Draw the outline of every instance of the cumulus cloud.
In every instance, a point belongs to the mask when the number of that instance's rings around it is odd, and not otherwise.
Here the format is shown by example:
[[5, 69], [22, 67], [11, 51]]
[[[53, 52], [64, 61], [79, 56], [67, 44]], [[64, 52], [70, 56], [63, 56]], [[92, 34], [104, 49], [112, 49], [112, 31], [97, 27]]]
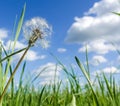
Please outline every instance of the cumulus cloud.
[[42, 80], [40, 83], [41, 84], [50, 84], [54, 83], [54, 78], [56, 74], [56, 80], [58, 80], [59, 75], [60, 77], [60, 71], [63, 69], [58, 65], [57, 65], [54, 63], [51, 62], [43, 65], [42, 65], [37, 69], [32, 72], [36, 72], [35, 73], [37, 76], [40, 72], [41, 74], [38, 76], [43, 79]]
[[[118, 41], [120, 38], [119, 34], [120, 32], [119, 28], [120, 26], [119, 21], [120, 23], [120, 18], [114, 14], [110, 13], [112, 14], [107, 15], [109, 14], [99, 17], [85, 16], [82, 18], [80, 18], [76, 17], [75, 19], [76, 23], [75, 21], [68, 31], [68, 35], [66, 39], [66, 41], [71, 42], [80, 43], [94, 40], [99, 39], [104, 39], [110, 41], [112, 40], [111, 39], [113, 40], [112, 41]], [[113, 36], [117, 38], [115, 39], [112, 39], [113, 37]]]
[[30, 61], [34, 61], [40, 59], [45, 59], [46, 57], [46, 55], [38, 55], [38, 53], [32, 50], [29, 50], [26, 56], [26, 60]]
[[[100, 1], [95, 3], [92, 8], [91, 8], [87, 11], [83, 17], [74, 17], [75, 21], [71, 26], [68, 31], [67, 36], [65, 40], [66, 42], [73, 43], [77, 43], [84, 44], [83, 46], [87, 43], [85, 42], [90, 42], [87, 44], [92, 44], [92, 42], [96, 43], [98, 45], [97, 41], [98, 39], [102, 39], [105, 41], [100, 44], [102, 44], [104, 43], [103, 47], [108, 48], [106, 52], [109, 52], [107, 51], [112, 50], [108, 47], [110, 47], [110, 43], [109, 45], [108, 42], [112, 42], [119, 43], [120, 39], [120, 35], [119, 37], [120, 31], [120, 17], [112, 13], [113, 12], [119, 12], [120, 10], [120, 2], [119, 4], [118, 0], [102, 0]], [[94, 51], [99, 51], [99, 48], [96, 47], [96, 49]], [[90, 50], [92, 51], [94, 50]]]
[[95, 3], [92, 8], [91, 7], [87, 13], [86, 12], [87, 15], [92, 14], [97, 14], [95, 15], [100, 16], [113, 11], [116, 10], [114, 11], [119, 11], [120, 10], [119, 5], [120, 7], [119, 0], [102, 0], [100, 1]]
[[78, 52], [85, 52], [86, 50], [87, 47], [88, 52], [96, 52], [98, 54], [105, 54], [109, 52], [110, 51], [115, 51], [116, 50], [114, 46], [111, 44], [105, 41], [106, 40], [98, 39], [100, 40], [91, 41], [93, 42], [89, 42], [86, 44], [82, 44], [84, 45], [80, 48], [79, 48]]
[[120, 73], [120, 70], [113, 66], [111, 67], [107, 67], [103, 69], [95, 71], [93, 74], [94, 75], [105, 73], [105, 74], [116, 73]]
[[7, 38], [8, 34], [8, 30], [1, 28], [0, 31], [0, 40], [3, 40], [1, 39]]
[[107, 61], [107, 59], [103, 56], [99, 55], [95, 55], [95, 57], [94, 55], [90, 63], [93, 65], [97, 66], [102, 63], [106, 63]]
[[65, 48], [59, 48], [56, 50], [60, 53], [63, 53], [67, 51]]

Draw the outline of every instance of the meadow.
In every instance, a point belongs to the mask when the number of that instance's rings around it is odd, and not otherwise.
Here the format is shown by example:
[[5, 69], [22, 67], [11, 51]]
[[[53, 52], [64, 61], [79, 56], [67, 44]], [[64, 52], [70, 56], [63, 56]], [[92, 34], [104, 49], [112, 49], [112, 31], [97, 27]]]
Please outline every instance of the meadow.
[[[83, 65], [78, 57], [75, 56], [75, 61], [79, 68], [78, 72], [82, 72], [87, 82], [84, 86], [80, 84], [80, 79], [78, 79], [76, 74], [74, 68], [71, 67], [71, 70], [66, 68], [64, 64], [58, 60], [57, 59], [57, 64], [59, 64], [66, 75], [68, 80], [67, 84], [63, 87], [63, 81], [48, 85], [43, 85], [36, 89], [36, 86], [31, 82], [24, 84], [23, 85], [24, 81], [23, 78], [25, 70], [26, 64], [23, 60], [23, 64], [22, 69], [20, 74], [19, 83], [17, 89], [14, 81], [14, 77], [15, 73], [13, 72], [16, 72], [18, 67], [15, 69], [12, 68], [11, 60], [13, 56], [23, 51], [27, 51], [27, 47], [17, 51], [15, 51], [15, 46], [21, 31], [22, 25], [24, 19], [25, 9], [25, 5], [22, 12], [17, 27], [14, 42], [14, 44], [11, 51], [10, 52], [5, 49], [4, 45], [0, 44], [0, 106], [119, 106], [120, 102], [120, 88], [118, 84], [117, 84], [113, 75], [111, 74], [109, 80], [103, 72], [102, 76], [96, 75], [95, 82], [92, 82], [90, 76], [89, 64], [88, 59], [89, 54], [87, 52], [87, 47], [86, 50], [86, 65]], [[39, 78], [39, 75], [35, 75], [33, 82]], [[7, 83], [7, 78], [9, 74], [10, 75], [10, 79]], [[22, 61], [22, 60], [17, 64], [19, 65]], [[57, 76], [53, 76], [55, 77], [54, 80]]]

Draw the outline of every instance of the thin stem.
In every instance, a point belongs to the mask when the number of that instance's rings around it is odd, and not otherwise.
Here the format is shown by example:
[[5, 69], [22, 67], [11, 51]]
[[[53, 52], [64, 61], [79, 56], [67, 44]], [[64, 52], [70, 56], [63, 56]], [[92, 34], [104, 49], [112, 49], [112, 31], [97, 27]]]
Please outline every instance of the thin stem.
[[24, 53], [18, 62], [14, 70], [7, 83], [0, 97], [0, 104], [1, 102], [3, 97], [5, 93], [9, 86], [9, 85], [13, 78], [20, 64], [25, 56], [27, 52], [31, 46], [29, 44]]
[[12, 56], [21, 52], [28, 48], [29, 47], [26, 47], [22, 49], [10, 54], [11, 55], [7, 55], [7, 53], [5, 58], [4, 56], [4, 58], [0, 60], [0, 63]]

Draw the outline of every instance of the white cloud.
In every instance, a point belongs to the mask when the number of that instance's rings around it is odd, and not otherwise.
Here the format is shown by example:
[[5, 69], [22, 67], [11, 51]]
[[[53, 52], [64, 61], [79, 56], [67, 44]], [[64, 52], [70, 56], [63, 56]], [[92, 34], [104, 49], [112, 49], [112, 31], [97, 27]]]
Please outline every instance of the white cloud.
[[40, 75], [40, 77], [53, 77], [55, 74], [56, 71], [56, 75], [59, 76], [59, 71], [60, 73], [61, 67], [60, 66], [55, 64], [56, 63], [48, 63], [44, 65], [41, 65], [37, 70], [33, 71], [37, 73], [41, 72], [41, 70], [45, 69]]
[[[46, 58], [46, 55], [38, 55], [38, 53], [32, 50], [28, 50], [28, 51], [24, 59], [28, 61], [33, 61], [41, 59], [39, 60], [44, 59]], [[13, 59], [17, 60], [23, 55], [24, 51], [19, 53], [15, 56], [15, 58]]]
[[93, 75], [101, 74], [102, 73], [107, 73], [105, 74], [109, 73], [107, 74], [114, 73], [120, 73], [120, 69], [119, 71], [116, 67], [112, 66], [113, 67], [107, 67], [101, 70], [98, 70], [93, 73]]
[[114, 11], [114, 10], [119, 11], [120, 11], [119, 5], [120, 7], [119, 0], [102, 0], [100, 1], [95, 3], [92, 8], [88, 9], [90, 10], [85, 14], [89, 14], [87, 15], [92, 14], [97, 14], [95, 15], [100, 16], [106, 14], [106, 13]]
[[38, 53], [32, 50], [29, 50], [26, 56], [26, 59], [29, 61], [34, 61], [40, 59], [45, 59], [46, 57], [46, 55], [38, 55]]
[[6, 38], [7, 38], [8, 34], [8, 31], [7, 30], [2, 28], [1, 30], [0, 28], [0, 40]]
[[56, 79], [58, 82], [58, 78], [60, 75], [60, 71], [63, 69], [58, 65], [57, 65], [54, 63], [50, 63], [52, 62], [42, 65], [37, 69], [33, 71], [37, 76], [40, 72], [41, 74], [38, 76], [43, 79], [42, 80], [40, 83], [41, 84], [52, 84], [54, 80], [55, 75], [56, 75]]
[[44, 59], [48, 56], [44, 55], [41, 55], [40, 54], [39, 59]]
[[[26, 47], [28, 46], [19, 41], [17, 41], [15, 47], [15, 49], [21, 49]], [[5, 45], [6, 49], [10, 48], [8, 47], [11, 46], [11, 49], [13, 47], [14, 43], [14, 41], [8, 40], [6, 44]]]
[[45, 78], [41, 81], [38, 83], [41, 85], [47, 85], [45, 84], [50, 85], [56, 84], [61, 81], [59, 80], [61, 79], [56, 78], [54, 83], [54, 76], [53, 78], [51, 77], [52, 78], [48, 77], [50, 78]]
[[90, 63], [93, 65], [97, 66], [98, 65], [102, 63], [108, 62], [107, 61], [107, 59], [103, 56], [99, 55], [95, 55], [95, 57], [94, 55]]
[[[104, 42], [100, 44], [101, 45], [100, 47], [101, 50], [99, 51], [99, 47], [96, 52], [102, 52], [102, 49], [104, 54], [104, 52], [108, 53], [111, 49], [110, 50], [110, 44], [108, 44], [108, 42], [113, 41], [111, 42], [119, 43], [120, 39], [120, 35], [119, 37], [120, 31], [120, 17], [110, 12], [120, 12], [120, 3], [116, 0], [102, 0], [100, 1], [95, 3], [92, 8], [91, 7], [87, 13], [86, 11], [87, 16], [80, 17], [75, 17], [75, 21], [71, 26], [68, 31], [68, 34], [65, 40], [70, 43], [80, 43], [84, 45], [86, 42], [90, 42], [87, 44], [91, 44], [90, 47], [90, 49], [93, 41], [94, 43], [94, 49], [96, 44], [96, 46], [100, 45], [96, 41], [96, 40], [101, 39], [105, 40], [104, 41]], [[107, 49], [105, 52], [105, 49], [104, 48], [108, 48]], [[101, 47], [103, 45], [103, 49]], [[105, 43], [106, 41], [107, 43]], [[81, 49], [80, 51], [82, 51]], [[91, 51], [93, 51], [92, 49]], [[92, 15], [93, 14], [95, 15]], [[113, 47], [112, 49], [113, 50]]]
[[64, 48], [59, 48], [56, 50], [60, 53], [61, 53], [68, 51]]
[[97, 55], [93, 57], [93, 60], [96, 60], [100, 62], [101, 63], [107, 62], [107, 61], [103, 56]]
[[[38, 53], [34, 51], [29, 49], [24, 59], [28, 60], [29, 61], [34, 61], [40, 59], [45, 59], [46, 57], [46, 55], [38, 55]], [[28, 46], [19, 41], [17, 41], [16, 44], [15, 49], [18, 49], [19, 50], [24, 48]], [[12, 48], [14, 44], [14, 41], [10, 41], [10, 40], [6, 43], [5, 47], [7, 51], [8, 50], [10, 43]], [[14, 60], [18, 60], [23, 54], [24, 52], [24, 51], [17, 54], [14, 56]]]
[[[66, 41], [70, 42], [81, 43], [93, 40], [100, 39], [104, 39], [108, 41], [116, 41], [120, 40], [120, 35], [119, 37], [120, 29], [119, 31], [120, 23], [119, 25], [120, 21], [120, 20], [119, 16], [116, 16], [115, 14], [109, 13], [111, 14], [107, 14], [103, 16], [98, 17], [86, 16], [82, 17], [84, 18], [80, 18], [76, 17], [75, 20], [77, 22], [74, 22], [68, 31], [68, 35], [66, 39]], [[116, 37], [116, 39], [113, 39], [113, 37]]]
[[98, 54], [105, 54], [109, 52], [110, 51], [115, 51], [116, 50], [114, 46], [111, 44], [106, 42], [105, 40], [99, 39], [100, 40], [95, 40], [91, 42], [86, 43], [88, 44], [83, 44], [83, 47], [79, 48], [78, 52], [85, 52], [86, 50], [86, 46], [88, 51], [89, 52], [96, 52]]

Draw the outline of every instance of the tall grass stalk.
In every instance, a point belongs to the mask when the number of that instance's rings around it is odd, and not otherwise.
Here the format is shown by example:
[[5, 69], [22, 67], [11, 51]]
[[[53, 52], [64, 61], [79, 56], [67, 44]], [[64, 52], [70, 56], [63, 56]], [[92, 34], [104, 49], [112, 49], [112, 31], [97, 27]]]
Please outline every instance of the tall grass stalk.
[[90, 79], [89, 74], [85, 69], [77, 57], [75, 57], [77, 63], [84, 75], [88, 82], [94, 97], [96, 106], [99, 106], [99, 104], [97, 96], [92, 86], [91, 80]]
[[[23, 9], [21, 15], [18, 25], [16, 32], [16, 34], [13, 47], [12, 50], [12, 54], [14, 52], [15, 46], [20, 33], [23, 21], [26, 7], [26, 4], [25, 4]], [[20, 63], [22, 60], [24, 56], [23, 54], [23, 56], [20, 61], [19, 61], [17, 66], [16, 67], [14, 71], [10, 77], [5, 87], [2, 92], [1, 96], [0, 97], [0, 103], [2, 103], [2, 100], [5, 93], [9, 85], [12, 80], [17, 69], [20, 64]], [[11, 58], [7, 57], [8, 58], [9, 58], [6, 68], [6, 72], [4, 76], [4, 79], [3, 83], [5, 84], [5, 83], [7, 76], [10, 65], [11, 61]], [[28, 49], [26, 49], [25, 54], [27, 50]], [[1, 62], [1, 58], [0, 60]]]

